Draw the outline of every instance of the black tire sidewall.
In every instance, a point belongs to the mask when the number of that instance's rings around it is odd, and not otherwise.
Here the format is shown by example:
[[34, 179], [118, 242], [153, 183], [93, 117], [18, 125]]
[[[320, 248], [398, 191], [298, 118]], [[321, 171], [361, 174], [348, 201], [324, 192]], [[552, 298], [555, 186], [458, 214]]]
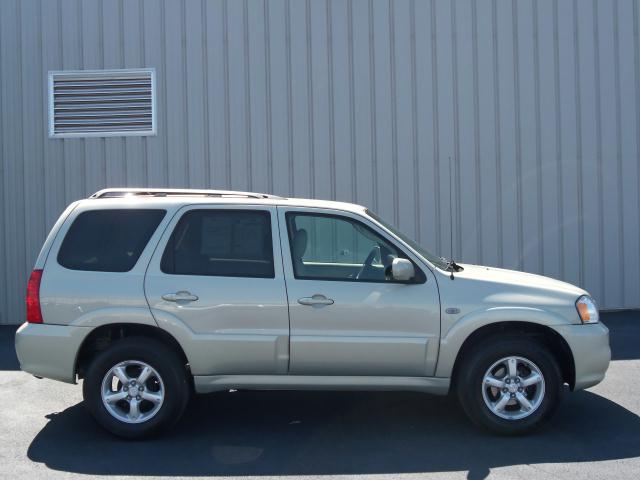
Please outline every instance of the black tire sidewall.
[[[145, 338], [129, 337], [115, 342], [106, 350], [97, 355], [90, 365], [83, 383], [83, 393], [85, 405], [98, 423], [110, 432], [118, 436], [126, 438], [139, 438], [154, 435], [172, 426], [182, 415], [189, 397], [189, 385], [184, 365], [173, 351], [157, 341]], [[131, 424], [118, 420], [109, 413], [103, 403], [101, 395], [102, 382], [107, 371], [117, 364], [127, 360], [138, 360], [146, 363], [153, 367], [160, 375], [164, 384], [165, 394], [162, 406], [155, 416], [149, 420], [139, 424]]]
[[[556, 360], [544, 344], [531, 340], [515, 338], [494, 338], [475, 349], [467, 355], [461, 366], [461, 370], [456, 387], [460, 402], [468, 416], [477, 424], [496, 433], [510, 435], [526, 433], [541, 426], [555, 411], [560, 401], [562, 381], [559, 369]], [[482, 393], [482, 388], [484, 376], [488, 368], [497, 361], [507, 356], [518, 356], [530, 360], [541, 370], [545, 383], [545, 392], [541, 405], [530, 415], [520, 420], [509, 420], [496, 416], [485, 404]]]

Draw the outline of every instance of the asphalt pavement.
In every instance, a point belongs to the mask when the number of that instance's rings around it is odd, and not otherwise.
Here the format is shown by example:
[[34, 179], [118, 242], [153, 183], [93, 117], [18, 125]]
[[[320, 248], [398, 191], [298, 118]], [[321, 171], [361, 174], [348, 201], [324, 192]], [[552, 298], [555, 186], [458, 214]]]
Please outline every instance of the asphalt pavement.
[[506, 438], [492, 435], [473, 428], [453, 398], [411, 393], [371, 392], [228, 392], [195, 397], [178, 426], [163, 437], [145, 441], [125, 441], [115, 438], [97, 426], [81, 404], [81, 386], [38, 379], [19, 371], [13, 347], [14, 327], [0, 327], [0, 478], [69, 478], [84, 475], [100, 477], [238, 476], [304, 478], [316, 477], [419, 478], [519, 479], [546, 478], [563, 479], [640, 478], [640, 311], [604, 314], [604, 321], [611, 329], [613, 360], [604, 382], [586, 391], [565, 394], [557, 415], [546, 428], [526, 437]]

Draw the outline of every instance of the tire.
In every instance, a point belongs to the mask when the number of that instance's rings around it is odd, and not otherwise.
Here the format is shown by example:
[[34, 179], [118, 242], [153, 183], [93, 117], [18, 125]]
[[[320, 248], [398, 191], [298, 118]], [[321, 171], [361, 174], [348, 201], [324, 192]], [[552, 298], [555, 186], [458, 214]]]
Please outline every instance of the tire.
[[[98, 424], [116, 436], [132, 439], [155, 435], [171, 427], [179, 420], [185, 409], [190, 396], [191, 386], [184, 363], [174, 351], [158, 341], [142, 337], [127, 337], [114, 343], [95, 357], [87, 370], [83, 386], [83, 393], [85, 405]], [[150, 367], [146, 372], [147, 378], [141, 383], [135, 381], [141, 378], [144, 367]], [[132, 381], [136, 384], [125, 385], [124, 379]], [[138, 407], [132, 408], [134, 402]]]
[[[527, 433], [541, 426], [552, 416], [560, 402], [563, 382], [557, 362], [554, 356], [543, 343], [519, 336], [492, 336], [481, 342], [464, 355], [457, 373], [456, 390], [460, 402], [465, 412], [474, 423], [495, 433], [506, 435], [515, 435]], [[516, 364], [517, 376], [509, 376], [508, 366]], [[534, 373], [542, 377], [542, 381], [524, 387], [538, 378]], [[485, 376], [491, 372], [490, 384], [485, 382]], [[496, 384], [496, 379], [502, 381]]]

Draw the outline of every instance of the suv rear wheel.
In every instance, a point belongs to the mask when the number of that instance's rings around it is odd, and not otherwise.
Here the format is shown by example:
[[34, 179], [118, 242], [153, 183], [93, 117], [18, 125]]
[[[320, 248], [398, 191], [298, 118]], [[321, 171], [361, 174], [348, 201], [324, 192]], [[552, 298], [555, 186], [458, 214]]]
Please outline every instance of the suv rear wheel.
[[476, 423], [497, 433], [504, 434], [521, 434], [538, 427], [552, 415], [559, 403], [562, 385], [561, 375], [555, 358], [545, 345], [532, 339], [511, 336], [507, 337], [491, 337], [473, 348], [462, 360], [457, 377], [456, 388], [459, 400], [468, 416]]
[[115, 435], [128, 438], [137, 438], [155, 434], [175, 424], [182, 414], [190, 396], [190, 386], [184, 364], [175, 352], [155, 340], [139, 337], [129, 337], [116, 342], [106, 350], [97, 355], [88, 368], [83, 386], [83, 393], [86, 406], [98, 423]]

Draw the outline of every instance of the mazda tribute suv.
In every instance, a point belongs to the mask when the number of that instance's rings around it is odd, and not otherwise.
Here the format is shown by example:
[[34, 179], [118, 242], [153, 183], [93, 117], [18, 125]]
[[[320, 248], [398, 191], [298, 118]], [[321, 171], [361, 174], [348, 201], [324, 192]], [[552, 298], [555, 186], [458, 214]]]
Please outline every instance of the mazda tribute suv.
[[22, 369], [34, 375], [70, 383], [82, 379], [85, 404], [98, 423], [117, 436], [132, 438], [158, 433], [178, 421], [192, 394], [237, 389], [300, 389], [407, 390], [456, 396], [465, 412], [476, 424], [498, 433], [513, 434], [532, 430], [551, 417], [566, 383], [571, 391], [589, 387], [602, 381], [610, 360], [608, 330], [599, 320], [597, 306], [587, 292], [573, 285], [532, 274], [455, 262], [433, 255], [365, 207], [339, 202], [284, 198], [266, 194], [209, 190], [107, 189], [68, 206], [48, 235], [28, 282], [26, 322], [16, 331], [16, 349]]

